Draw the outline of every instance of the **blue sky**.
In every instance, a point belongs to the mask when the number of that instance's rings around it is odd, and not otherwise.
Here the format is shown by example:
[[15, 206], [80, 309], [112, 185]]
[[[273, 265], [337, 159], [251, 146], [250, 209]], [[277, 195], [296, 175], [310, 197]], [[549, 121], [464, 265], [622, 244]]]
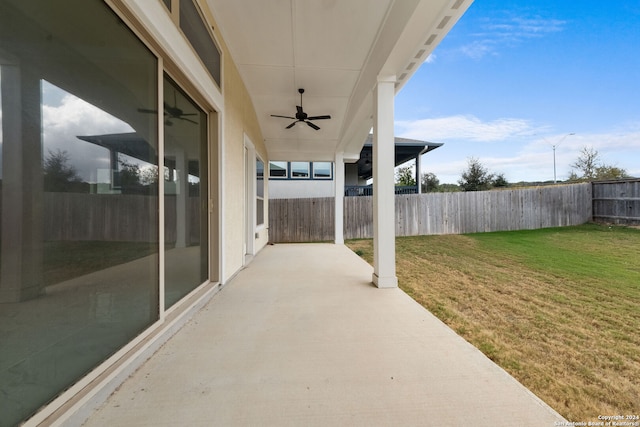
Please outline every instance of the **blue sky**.
[[640, 177], [640, 0], [610, 2], [590, 0], [571, 2], [564, 0], [475, 0], [468, 10], [396, 97], [396, 136], [445, 143], [423, 158], [424, 170], [435, 173], [442, 183], [456, 183], [471, 157], [477, 158], [492, 173], [503, 173], [509, 182], [553, 180], [553, 145], [556, 145], [557, 180], [566, 180], [583, 146], [597, 149], [601, 163], [624, 168], [630, 175]]

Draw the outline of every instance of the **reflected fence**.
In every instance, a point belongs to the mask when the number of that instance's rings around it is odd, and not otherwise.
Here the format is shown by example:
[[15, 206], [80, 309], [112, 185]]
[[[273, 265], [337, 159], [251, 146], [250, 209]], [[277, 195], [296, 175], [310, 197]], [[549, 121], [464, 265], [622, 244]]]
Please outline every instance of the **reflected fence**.
[[[348, 197], [357, 196], [373, 196], [373, 185], [366, 185], [362, 186], [358, 185], [345, 185], [344, 195]], [[394, 188], [396, 195], [403, 194], [418, 194], [418, 185], [410, 186], [402, 186], [396, 185]]]
[[[149, 223], [158, 224], [158, 198], [154, 196], [49, 192], [43, 192], [44, 241], [108, 241], [159, 242], [157, 227], [148, 227]], [[164, 199], [165, 209], [165, 241], [174, 242], [178, 239], [176, 223], [186, 224], [184, 232], [188, 245], [200, 243], [199, 210], [200, 197], [187, 197], [186, 208], [182, 210], [176, 208], [177, 198], [168, 194]], [[179, 219], [177, 215], [186, 216]]]
[[[591, 221], [621, 224], [640, 224], [640, 179], [478, 192], [399, 194], [395, 196], [395, 229], [398, 236], [441, 234], [459, 234], [481, 232], [528, 229], [575, 225]], [[157, 229], [144, 225], [158, 220], [149, 216], [150, 212], [158, 213], [158, 199], [154, 196], [44, 192], [44, 241], [118, 241], [141, 242], [158, 241]], [[332, 241], [334, 237], [334, 198], [269, 199], [269, 234], [272, 243], [293, 242]], [[344, 238], [371, 238], [373, 234], [373, 198], [369, 196], [344, 198]], [[197, 243], [200, 238], [198, 215], [199, 211], [199, 197], [188, 197], [185, 210], [187, 245]], [[166, 242], [177, 240], [175, 224], [180, 211], [175, 208], [176, 197], [166, 197], [165, 202]]]

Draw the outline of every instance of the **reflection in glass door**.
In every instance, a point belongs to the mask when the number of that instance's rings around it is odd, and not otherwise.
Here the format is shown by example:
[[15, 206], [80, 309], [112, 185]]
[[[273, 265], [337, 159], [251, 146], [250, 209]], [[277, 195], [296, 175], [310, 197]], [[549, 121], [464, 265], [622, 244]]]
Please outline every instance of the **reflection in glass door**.
[[164, 164], [165, 246], [165, 308], [172, 305], [208, 279], [208, 210], [207, 115], [166, 75], [164, 81], [164, 121], [165, 145]]
[[158, 60], [102, 0], [69, 0], [62, 3], [31, 0], [0, 0], [0, 222], [0, 426], [17, 425], [136, 338], [159, 319], [159, 254], [158, 185], [152, 178], [158, 169], [158, 115], [139, 113], [158, 107]]

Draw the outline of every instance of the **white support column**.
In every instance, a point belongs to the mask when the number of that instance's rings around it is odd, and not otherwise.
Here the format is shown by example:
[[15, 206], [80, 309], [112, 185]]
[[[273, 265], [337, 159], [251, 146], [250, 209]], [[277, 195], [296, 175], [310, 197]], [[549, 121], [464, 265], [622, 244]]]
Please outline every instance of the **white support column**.
[[188, 246], [188, 238], [187, 236], [189, 227], [187, 223], [189, 219], [187, 213], [187, 205], [189, 200], [188, 169], [188, 160], [184, 148], [177, 146], [175, 155], [176, 169], [177, 176], [176, 189], [176, 248], [184, 248]]
[[336, 153], [335, 160], [334, 180], [335, 188], [335, 208], [334, 212], [335, 238], [335, 244], [344, 244], [344, 208], [345, 176], [344, 153]]
[[43, 270], [44, 212], [42, 168], [41, 85], [40, 78], [18, 64], [13, 65], [3, 64], [1, 86], [2, 95], [0, 100], [3, 117], [1, 132], [3, 136], [2, 153], [2, 216], [0, 225], [2, 236], [1, 246], [2, 256], [0, 270], [0, 303], [15, 303], [38, 297], [43, 286]]
[[415, 163], [416, 173], [417, 193], [420, 194], [422, 193], [421, 184], [421, 159], [422, 155], [418, 154], [416, 158], [416, 165]]
[[380, 76], [374, 92], [373, 154], [373, 209], [374, 231], [374, 271], [372, 279], [374, 284], [379, 288], [388, 288], [397, 287], [397, 281], [395, 265], [395, 229], [394, 152], [394, 114], [395, 76]]
[[[244, 260], [243, 262], [246, 266], [252, 259], [256, 252], [256, 224], [257, 220], [256, 207], [257, 202], [256, 199], [257, 190], [256, 183], [256, 151], [255, 146], [246, 134], [244, 134], [244, 146], [245, 192], [245, 214], [244, 229], [245, 227]], [[268, 162], [264, 167], [268, 175]]]

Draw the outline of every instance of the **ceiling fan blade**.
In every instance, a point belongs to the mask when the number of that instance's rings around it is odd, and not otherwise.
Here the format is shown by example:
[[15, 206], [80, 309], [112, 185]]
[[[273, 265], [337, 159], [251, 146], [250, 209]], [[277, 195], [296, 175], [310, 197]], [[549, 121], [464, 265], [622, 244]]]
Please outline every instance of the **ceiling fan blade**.
[[308, 120], [318, 120], [331, 119], [331, 115], [322, 115], [309, 117], [303, 110], [302, 95], [304, 93], [304, 89], [300, 88], [298, 91], [300, 95], [300, 105], [296, 105], [296, 112], [295, 117], [279, 115], [272, 114], [271, 117], [285, 118], [294, 120], [296, 120], [286, 127], [286, 129], [290, 129], [299, 121], [306, 123], [307, 125], [315, 130], [319, 130], [321, 128]]
[[199, 123], [193, 120], [187, 118], [181, 117], [175, 117], [178, 119], [182, 120], [195, 124], [199, 124]]
[[318, 130], [321, 128], [316, 125], [308, 121], [305, 121], [306, 124], [316, 130]]

